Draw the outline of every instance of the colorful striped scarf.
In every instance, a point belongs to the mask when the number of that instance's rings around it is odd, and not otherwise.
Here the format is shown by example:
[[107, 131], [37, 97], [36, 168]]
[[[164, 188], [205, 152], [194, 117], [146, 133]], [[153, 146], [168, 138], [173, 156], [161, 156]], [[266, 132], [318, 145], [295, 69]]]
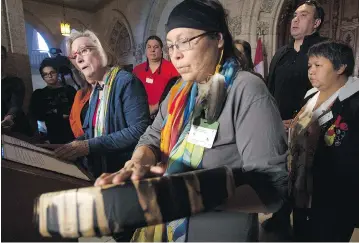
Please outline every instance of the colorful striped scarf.
[[[193, 113], [196, 106], [201, 105], [202, 99], [197, 97], [198, 87], [196, 82], [187, 82], [181, 79], [173, 86], [169, 94], [167, 111], [167, 115], [162, 124], [160, 148], [162, 157], [162, 162], [166, 162], [167, 167], [165, 175], [173, 174], [177, 173], [184, 172], [190, 169], [198, 169], [202, 168], [202, 160], [204, 152], [204, 147], [187, 142], [188, 135], [192, 124]], [[164, 224], [137, 229], [131, 241], [152, 242], [169, 241], [186, 241], [188, 222], [188, 218], [184, 218]], [[231, 59], [224, 63], [221, 73], [225, 78], [226, 88], [228, 93], [232, 85], [235, 74], [239, 67], [235, 59]]]
[[99, 102], [97, 111], [96, 116], [96, 124], [94, 130], [94, 137], [98, 137], [103, 135], [105, 132], [105, 127], [107, 112], [108, 103], [109, 99], [109, 95], [110, 95], [114, 79], [116, 78], [117, 74], [120, 69], [119, 67], [113, 67], [107, 72], [104, 84], [102, 95], [100, 98], [100, 102]]

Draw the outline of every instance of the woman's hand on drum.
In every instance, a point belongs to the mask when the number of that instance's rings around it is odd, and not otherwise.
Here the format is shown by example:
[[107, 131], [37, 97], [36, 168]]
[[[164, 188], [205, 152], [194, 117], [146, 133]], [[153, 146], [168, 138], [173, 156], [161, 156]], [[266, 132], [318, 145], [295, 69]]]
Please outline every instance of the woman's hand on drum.
[[161, 163], [154, 165], [144, 163], [140, 160], [136, 159], [130, 159], [125, 165], [122, 169], [117, 172], [113, 173], [104, 173], [95, 181], [95, 186], [99, 186], [111, 184], [120, 184], [128, 180], [139, 180], [151, 176], [162, 176], [165, 171], [165, 167]]

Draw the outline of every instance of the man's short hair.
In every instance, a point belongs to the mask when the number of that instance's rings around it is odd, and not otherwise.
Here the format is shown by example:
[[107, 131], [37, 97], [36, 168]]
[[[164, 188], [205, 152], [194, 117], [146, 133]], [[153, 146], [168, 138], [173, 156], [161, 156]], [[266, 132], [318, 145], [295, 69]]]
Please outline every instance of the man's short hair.
[[322, 42], [316, 44], [311, 47], [308, 52], [308, 57], [312, 57], [314, 56], [327, 58], [332, 64], [335, 70], [339, 70], [343, 65], [346, 65], [345, 71], [342, 73], [348, 77], [353, 75], [355, 62], [353, 51], [351, 47], [347, 44], [343, 42], [339, 41], [330, 40]]
[[319, 31], [324, 22], [325, 13], [323, 8], [321, 6], [319, 2], [315, 0], [306, 0], [305, 2], [300, 5], [300, 6], [304, 4], [311, 6], [314, 6], [315, 8], [314, 18], [316, 19], [320, 19], [321, 21], [319, 25], [316, 29], [318, 31]]

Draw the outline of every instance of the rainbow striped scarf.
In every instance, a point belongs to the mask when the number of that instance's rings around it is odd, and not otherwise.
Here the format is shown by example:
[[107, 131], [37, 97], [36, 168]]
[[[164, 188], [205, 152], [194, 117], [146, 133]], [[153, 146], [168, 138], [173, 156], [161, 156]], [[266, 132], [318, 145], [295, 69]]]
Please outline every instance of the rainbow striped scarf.
[[106, 121], [107, 109], [109, 99], [109, 95], [110, 95], [114, 79], [116, 78], [117, 74], [120, 69], [119, 67], [113, 67], [107, 72], [104, 84], [103, 92], [102, 93], [102, 97], [100, 97], [100, 102], [98, 105], [98, 107], [96, 115], [96, 124], [94, 130], [94, 137], [98, 137], [103, 135], [105, 132], [105, 125]]
[[[183, 172], [189, 169], [197, 169], [202, 168], [202, 160], [204, 152], [204, 147], [187, 142], [188, 135], [191, 127], [193, 114], [195, 106], [200, 104], [203, 100], [197, 99], [198, 88], [196, 82], [187, 82], [181, 79], [170, 90], [167, 111], [167, 116], [164, 120], [162, 126], [160, 147], [162, 158], [161, 162], [167, 162], [167, 167], [165, 175]], [[187, 234], [188, 218], [184, 218], [164, 224], [137, 229], [131, 241], [139, 241], [143, 242], [148, 241], [154, 242], [167, 241], [186, 241]], [[236, 60], [231, 59], [224, 63], [221, 73], [225, 78], [227, 94], [231, 88], [235, 74], [239, 68]]]

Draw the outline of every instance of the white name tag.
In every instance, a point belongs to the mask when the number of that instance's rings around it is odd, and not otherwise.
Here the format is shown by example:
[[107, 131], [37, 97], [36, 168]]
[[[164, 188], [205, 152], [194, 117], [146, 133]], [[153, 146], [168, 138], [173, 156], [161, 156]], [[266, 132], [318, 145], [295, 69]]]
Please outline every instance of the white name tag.
[[146, 83], [153, 84], [153, 82], [154, 80], [150, 78], [146, 78]]
[[187, 141], [193, 144], [201, 146], [207, 148], [212, 148], [215, 139], [219, 124], [218, 122], [212, 123], [214, 124], [209, 124], [203, 119], [201, 119], [201, 122], [199, 126], [194, 125], [192, 124], [189, 135]]
[[332, 111], [331, 111], [327, 113], [318, 119], [318, 122], [320, 126], [321, 126], [331, 120], [333, 117]]

